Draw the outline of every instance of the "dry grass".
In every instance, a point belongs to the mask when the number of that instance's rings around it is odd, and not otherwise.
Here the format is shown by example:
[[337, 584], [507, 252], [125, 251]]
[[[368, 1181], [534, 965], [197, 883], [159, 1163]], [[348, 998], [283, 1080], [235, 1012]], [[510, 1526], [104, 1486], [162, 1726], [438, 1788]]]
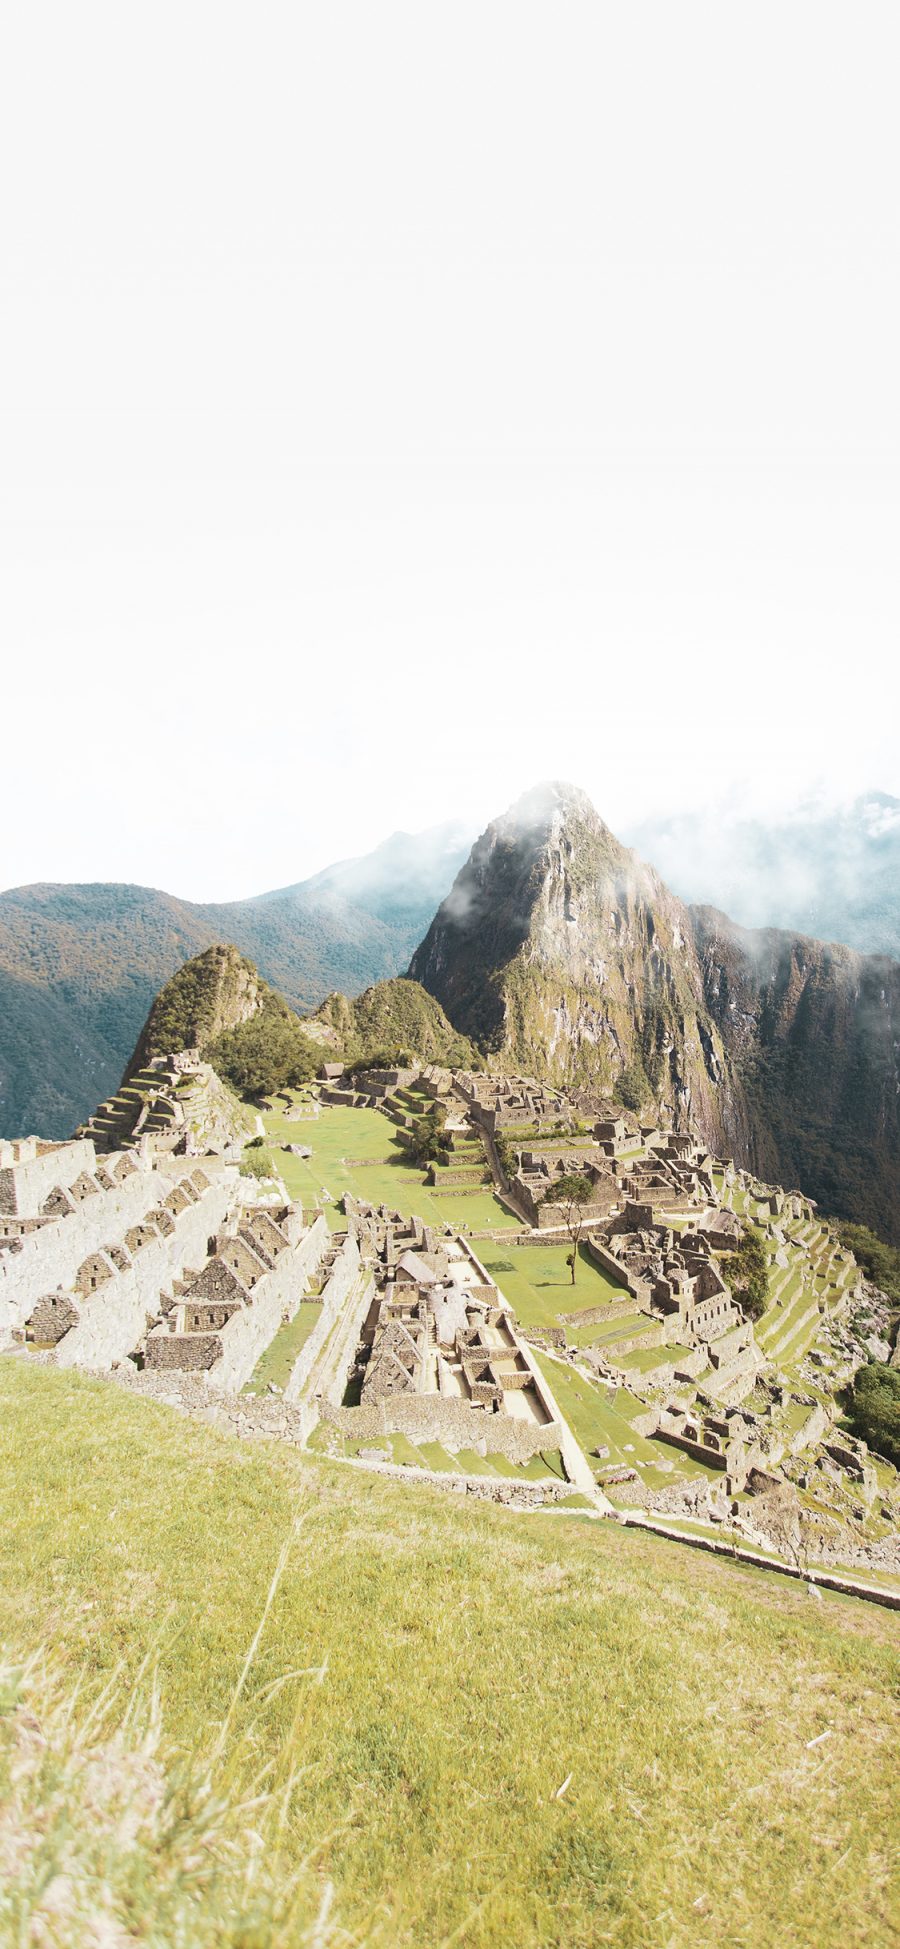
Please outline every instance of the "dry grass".
[[264, 1774], [253, 1779], [249, 1746], [236, 1746], [226, 1762], [219, 1746], [205, 1759], [167, 1753], [161, 1734], [158, 1693], [141, 1679], [127, 1692], [119, 1673], [89, 1705], [57, 1654], [0, 1666], [0, 1941], [25, 1949], [123, 1949], [138, 1942], [160, 1949], [323, 1949], [337, 1940], [330, 1918], [334, 1885], [315, 1876], [313, 1860], [288, 1861], [281, 1847], [288, 1793], [273, 1794]]

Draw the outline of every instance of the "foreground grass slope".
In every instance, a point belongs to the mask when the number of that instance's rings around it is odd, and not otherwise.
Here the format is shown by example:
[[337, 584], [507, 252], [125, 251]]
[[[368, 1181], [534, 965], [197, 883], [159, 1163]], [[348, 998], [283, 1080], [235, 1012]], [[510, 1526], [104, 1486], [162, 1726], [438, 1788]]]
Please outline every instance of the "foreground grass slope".
[[[844, 1599], [811, 1600], [803, 1590], [611, 1526], [477, 1507], [270, 1446], [241, 1445], [107, 1384], [35, 1367], [16, 1357], [0, 1360], [0, 1640], [14, 1656], [52, 1642], [86, 1703], [109, 1681], [140, 1688], [144, 1661], [156, 1667], [165, 1750], [203, 1756], [221, 1739], [223, 1763], [262, 1776], [269, 1797], [286, 1787], [279, 1844], [288, 1865], [311, 1861], [310, 1928], [328, 1879], [335, 1885], [325, 1940], [393, 1945], [631, 1945], [636, 1949], [709, 1942], [738, 1948], [881, 1944], [890, 1937], [892, 1796], [888, 1741], [896, 1728], [894, 1618]], [[243, 1690], [237, 1684], [284, 1546], [288, 1552]]]

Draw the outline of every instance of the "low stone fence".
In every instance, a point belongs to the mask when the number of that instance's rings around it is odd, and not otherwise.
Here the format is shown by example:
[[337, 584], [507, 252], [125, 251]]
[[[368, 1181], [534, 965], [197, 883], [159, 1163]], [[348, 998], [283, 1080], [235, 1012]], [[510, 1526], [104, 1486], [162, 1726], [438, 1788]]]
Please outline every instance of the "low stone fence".
[[538, 1347], [551, 1347], [565, 1349], [567, 1341], [564, 1329], [558, 1326], [525, 1327], [517, 1323], [518, 1338]]
[[343, 1465], [362, 1469], [411, 1484], [439, 1488], [443, 1490], [513, 1507], [541, 1508], [556, 1503], [573, 1495], [572, 1483], [555, 1480], [534, 1482], [492, 1479], [488, 1477], [452, 1474], [446, 1471], [431, 1471], [413, 1466], [352, 1457], [338, 1458]]
[[634, 1314], [634, 1302], [633, 1297], [590, 1306], [558, 1315], [561, 1322], [577, 1327], [599, 1324]]
[[702, 1442], [691, 1437], [658, 1426], [656, 1433], [657, 1439], [681, 1450], [709, 1466], [722, 1470], [726, 1470], [726, 1456], [721, 1450], [713, 1449]]
[[900, 1592], [858, 1582], [849, 1577], [814, 1567], [800, 1568], [714, 1537], [678, 1530], [639, 1512], [620, 1512], [619, 1519], [625, 1527], [638, 1528], [677, 1543], [802, 1582], [809, 1587], [826, 1589], [864, 1599], [894, 1610], [900, 1610]]
[[628, 1292], [634, 1300], [639, 1301], [645, 1296], [649, 1289], [647, 1282], [635, 1277], [624, 1263], [618, 1259], [609, 1249], [592, 1235], [588, 1235], [583, 1241], [588, 1254], [601, 1269], [605, 1273]]
[[654, 1348], [667, 1344], [665, 1328], [659, 1323], [639, 1331], [626, 1333], [618, 1337], [613, 1336], [585, 1350], [588, 1356], [594, 1353], [615, 1364], [616, 1356], [645, 1348]]
[[320, 1402], [322, 1420], [336, 1427], [347, 1438], [358, 1441], [373, 1440], [395, 1433], [406, 1435], [414, 1445], [432, 1440], [458, 1449], [471, 1449], [483, 1441], [487, 1454], [500, 1454], [513, 1463], [526, 1463], [534, 1454], [562, 1447], [563, 1429], [558, 1421], [541, 1425], [500, 1414], [486, 1413], [463, 1402], [438, 1395], [405, 1392], [356, 1407], [340, 1407], [324, 1400]]

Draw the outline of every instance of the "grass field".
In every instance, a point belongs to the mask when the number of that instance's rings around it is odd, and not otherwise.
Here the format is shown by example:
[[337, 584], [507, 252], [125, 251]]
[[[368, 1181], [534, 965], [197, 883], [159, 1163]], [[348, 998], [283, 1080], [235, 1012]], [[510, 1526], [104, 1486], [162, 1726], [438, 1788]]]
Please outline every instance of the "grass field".
[[[406, 1215], [417, 1213], [426, 1222], [441, 1228], [446, 1222], [475, 1231], [503, 1227], [516, 1231], [519, 1222], [497, 1200], [490, 1189], [456, 1190], [425, 1186], [422, 1172], [407, 1166], [395, 1124], [380, 1111], [323, 1105], [318, 1116], [290, 1122], [279, 1112], [266, 1113], [262, 1121], [289, 1194], [308, 1205], [322, 1204], [333, 1228], [344, 1223], [338, 1205], [345, 1192], [378, 1205], [385, 1203]], [[299, 1159], [277, 1148], [284, 1143], [297, 1143], [312, 1149], [310, 1160]]]
[[537, 1454], [523, 1464], [516, 1464], [497, 1454], [482, 1456], [475, 1450], [463, 1450], [453, 1453], [436, 1441], [414, 1443], [401, 1432], [360, 1440], [342, 1436], [326, 1424], [320, 1423], [310, 1439], [311, 1452], [352, 1458], [362, 1451], [381, 1450], [385, 1461], [439, 1472], [523, 1481], [567, 1480], [559, 1450]]
[[[478, 1252], [483, 1262], [524, 1325], [534, 1326], [557, 1323], [560, 1314], [609, 1303], [627, 1296], [610, 1282], [582, 1249], [579, 1253], [576, 1281], [573, 1287], [567, 1259], [572, 1247], [567, 1243], [517, 1244], [513, 1236], [509, 1240], [485, 1242]], [[585, 1328], [566, 1329], [570, 1338], [578, 1343], [598, 1337], [603, 1331], [602, 1323]]]
[[[276, 1940], [418, 1949], [590, 1949], [607, 1942], [629, 1949], [862, 1949], [889, 1941], [896, 1786], [889, 1742], [897, 1730], [895, 1624], [887, 1614], [835, 1597], [812, 1603], [802, 1585], [712, 1561], [648, 1536], [568, 1515], [517, 1516], [264, 1445], [240, 1444], [113, 1385], [0, 1359], [0, 1638], [14, 1653], [52, 1644], [69, 1687], [80, 1682], [82, 1711], [106, 1684], [139, 1691], [155, 1666], [165, 1762], [215, 1749], [257, 1799], [231, 1849], [276, 1855], [283, 1874], [297, 1867], [307, 1926]], [[222, 1903], [230, 1855], [210, 1860], [181, 1949], [208, 1943], [267, 1949], [274, 1934], [204, 1926], [205, 1902]], [[57, 1820], [81, 1805], [86, 1784], [57, 1779]], [[170, 1866], [166, 1855], [143, 1860], [145, 1885]], [[8, 1920], [26, 1866], [0, 1894]], [[126, 1905], [109, 1940], [134, 1940]]]
[[[538, 1354], [538, 1359], [568, 1423], [595, 1470], [611, 1464], [629, 1465], [638, 1469], [644, 1484], [650, 1489], [661, 1488], [673, 1477], [704, 1476], [713, 1481], [718, 1473], [692, 1457], [663, 1443], [640, 1436], [632, 1426], [630, 1417], [640, 1412], [642, 1403], [625, 1388], [619, 1388], [611, 1402], [607, 1387], [589, 1380], [569, 1366], [547, 1355]], [[607, 1447], [610, 1453], [604, 1462], [592, 1456], [597, 1447]], [[660, 1468], [660, 1461], [671, 1464], [666, 1470]]]

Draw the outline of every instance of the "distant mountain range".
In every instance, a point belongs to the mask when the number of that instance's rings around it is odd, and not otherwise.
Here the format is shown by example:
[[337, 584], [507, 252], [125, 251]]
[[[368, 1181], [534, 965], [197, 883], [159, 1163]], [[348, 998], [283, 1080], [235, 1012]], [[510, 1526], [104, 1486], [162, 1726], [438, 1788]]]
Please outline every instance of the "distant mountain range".
[[309, 1012], [334, 989], [352, 995], [404, 968], [468, 850], [469, 837], [457, 824], [445, 824], [414, 836], [398, 832], [363, 858], [340, 862], [306, 881], [241, 902], [195, 905], [158, 890], [123, 884], [30, 886], [0, 894], [0, 1136], [32, 1131], [48, 1136], [65, 1136], [117, 1087], [157, 992], [182, 963], [218, 941], [236, 945], [299, 1013]]
[[[479, 891], [472, 878], [484, 835], [467, 864], [471, 834], [457, 822], [417, 835], [396, 833], [364, 857], [337, 863], [304, 882], [234, 903], [198, 904], [132, 885], [32, 886], [0, 894], [0, 1134], [66, 1135], [116, 1089], [157, 991], [185, 961], [217, 942], [233, 943], [300, 1014], [309, 1012], [334, 990], [352, 997], [412, 965], [459, 1031], [490, 1044], [500, 1016], [521, 1026], [506, 1042], [509, 1058], [560, 1077], [584, 1071], [587, 1048], [621, 1053], [608, 1065], [611, 1077], [640, 1061], [672, 1115], [689, 1103], [714, 1136], [773, 1174], [800, 1179], [833, 1210], [850, 1208], [898, 1234], [895, 1133], [897, 1080], [890, 1053], [900, 937], [900, 800], [872, 792], [841, 812], [809, 811], [771, 828], [748, 820], [722, 828], [698, 816], [628, 828], [626, 835], [664, 874], [640, 866], [588, 807], [585, 843], [573, 849], [559, 993], [527, 997], [534, 959], [518, 950], [534, 923], [527, 871], [514, 899], [497, 872], [502, 864], [521, 878], [522, 856], [495, 847], [490, 886]], [[477, 893], [478, 926], [461, 936], [432, 928], [435, 913], [462, 868], [465, 901]], [[579, 954], [598, 993], [585, 1013]], [[535, 1027], [549, 1008], [544, 1054]], [[593, 980], [604, 953], [614, 976]], [[614, 890], [619, 881], [633, 890], [624, 908]], [[681, 899], [699, 902], [685, 921]], [[745, 931], [764, 919], [765, 933]]]

